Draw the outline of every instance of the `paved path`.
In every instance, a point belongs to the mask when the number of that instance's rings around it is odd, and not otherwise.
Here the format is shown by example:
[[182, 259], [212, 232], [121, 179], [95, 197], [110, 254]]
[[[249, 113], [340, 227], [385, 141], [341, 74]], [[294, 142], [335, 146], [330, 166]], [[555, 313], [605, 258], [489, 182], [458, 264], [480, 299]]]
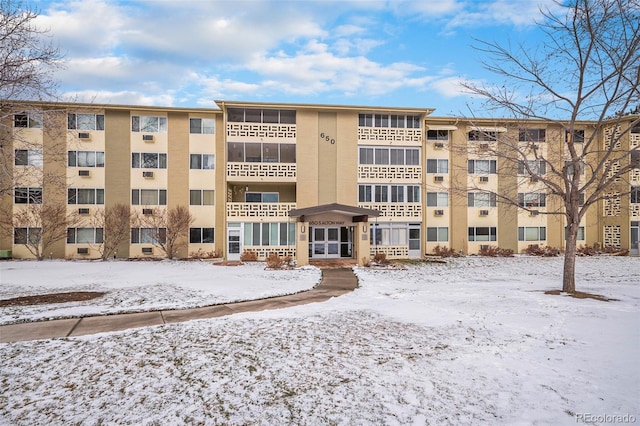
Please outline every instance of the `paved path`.
[[276, 309], [317, 302], [322, 302], [352, 291], [358, 286], [357, 279], [351, 269], [346, 268], [326, 269], [322, 268], [322, 279], [319, 285], [310, 290], [291, 295], [281, 296], [264, 299], [189, 309], [154, 311], [135, 313], [94, 316], [6, 325], [0, 326], [0, 343], [44, 339], [81, 336], [99, 333], [124, 330], [132, 328], [159, 325], [201, 319], [219, 317], [238, 313]]

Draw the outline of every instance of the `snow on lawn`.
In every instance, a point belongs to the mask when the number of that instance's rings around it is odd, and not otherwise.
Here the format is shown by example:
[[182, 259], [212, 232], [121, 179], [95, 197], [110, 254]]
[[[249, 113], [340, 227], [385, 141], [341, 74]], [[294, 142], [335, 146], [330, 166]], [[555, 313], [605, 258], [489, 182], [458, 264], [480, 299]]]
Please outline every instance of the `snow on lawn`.
[[15, 261], [0, 263], [0, 299], [51, 293], [86, 291], [107, 292], [105, 296], [90, 301], [24, 306], [0, 307], [0, 324], [30, 320], [149, 310], [194, 307], [289, 294], [310, 289], [320, 282], [320, 271], [313, 267], [282, 271], [267, 271], [264, 263], [249, 263], [242, 266], [217, 266], [208, 262], [154, 261], [141, 262], [123, 261], [94, 262], [89, 261]]
[[0, 344], [0, 385], [0, 424], [24, 425], [45, 424], [188, 424], [263, 425], [286, 424], [315, 425], [331, 424], [574, 425], [587, 418], [589, 424], [602, 424], [613, 416], [639, 422], [640, 368], [640, 258], [608, 257], [578, 259], [578, 289], [620, 299], [610, 302], [546, 295], [542, 292], [560, 286], [562, 260], [518, 257], [507, 259], [462, 258], [443, 264], [425, 264], [401, 270], [356, 269], [361, 287], [354, 292], [323, 303], [76, 338]]

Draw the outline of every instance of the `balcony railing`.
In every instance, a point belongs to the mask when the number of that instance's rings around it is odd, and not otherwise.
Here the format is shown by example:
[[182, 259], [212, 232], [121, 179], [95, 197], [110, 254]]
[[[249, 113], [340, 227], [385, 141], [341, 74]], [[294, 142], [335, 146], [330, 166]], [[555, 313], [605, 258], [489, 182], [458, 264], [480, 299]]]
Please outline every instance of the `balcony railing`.
[[389, 165], [358, 165], [358, 177], [359, 181], [374, 181], [379, 180], [387, 182], [390, 180], [397, 182], [415, 182], [420, 183], [422, 179], [422, 166]]
[[392, 218], [415, 221], [420, 221], [422, 218], [422, 203], [359, 203], [359, 207], [362, 208], [371, 209], [380, 211], [380, 219], [384, 221], [384, 218]]
[[376, 245], [371, 244], [370, 247], [370, 256], [374, 257], [373, 256], [377, 253], [384, 253], [388, 259], [408, 258], [409, 254], [408, 246], [398, 246]]
[[280, 220], [289, 218], [288, 213], [291, 209], [296, 209], [296, 203], [255, 203], [227, 202], [227, 217], [229, 220], [252, 219], [261, 218], [278, 219]]
[[372, 143], [370, 142], [399, 143], [413, 145], [422, 145], [422, 140], [423, 132], [421, 129], [405, 128], [389, 128], [367, 127], [358, 127], [358, 138], [359, 142]]
[[227, 176], [229, 180], [236, 181], [254, 181], [279, 182], [296, 182], [297, 167], [295, 163], [237, 163], [227, 163]]
[[260, 142], [267, 141], [281, 141], [284, 139], [296, 139], [296, 124], [285, 124], [247, 123], [233, 123], [227, 123], [227, 133], [228, 141], [256, 141]]

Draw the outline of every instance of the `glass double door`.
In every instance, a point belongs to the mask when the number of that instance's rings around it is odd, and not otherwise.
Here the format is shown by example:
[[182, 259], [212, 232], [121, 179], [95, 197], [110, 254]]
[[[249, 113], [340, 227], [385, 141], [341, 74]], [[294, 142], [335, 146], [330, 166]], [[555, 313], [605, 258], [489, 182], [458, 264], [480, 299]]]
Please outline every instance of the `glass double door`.
[[353, 231], [351, 227], [315, 227], [311, 229], [311, 240], [309, 246], [309, 254], [310, 258], [320, 259], [339, 258], [348, 258], [352, 257], [352, 251]]

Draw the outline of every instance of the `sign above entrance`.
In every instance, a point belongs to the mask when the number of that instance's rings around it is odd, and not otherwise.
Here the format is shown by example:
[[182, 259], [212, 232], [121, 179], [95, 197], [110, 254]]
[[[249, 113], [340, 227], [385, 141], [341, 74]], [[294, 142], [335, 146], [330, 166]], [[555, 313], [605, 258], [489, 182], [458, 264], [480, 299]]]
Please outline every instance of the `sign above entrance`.
[[309, 225], [314, 226], [318, 226], [337, 225], [343, 225], [346, 223], [343, 221], [309, 221]]

